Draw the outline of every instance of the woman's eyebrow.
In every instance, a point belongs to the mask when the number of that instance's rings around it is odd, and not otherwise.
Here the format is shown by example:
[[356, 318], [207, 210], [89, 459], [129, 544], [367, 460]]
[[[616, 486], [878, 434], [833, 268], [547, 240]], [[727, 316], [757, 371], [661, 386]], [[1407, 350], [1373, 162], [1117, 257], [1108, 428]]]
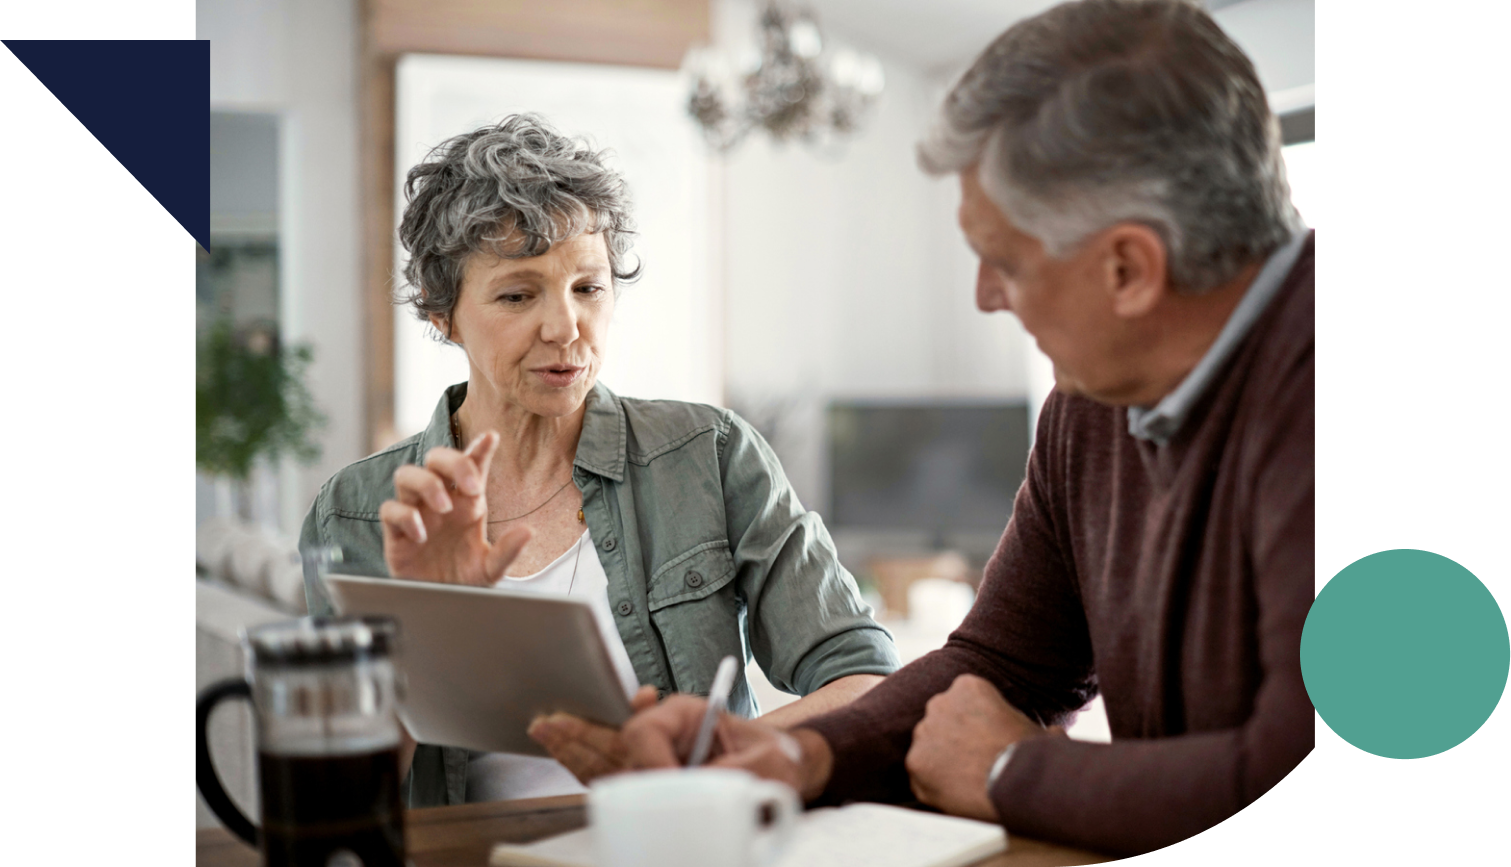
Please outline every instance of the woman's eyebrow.
[[532, 268], [515, 269], [498, 275], [488, 282], [491, 288], [497, 288], [505, 283], [522, 278], [531, 279], [543, 279], [544, 273]]

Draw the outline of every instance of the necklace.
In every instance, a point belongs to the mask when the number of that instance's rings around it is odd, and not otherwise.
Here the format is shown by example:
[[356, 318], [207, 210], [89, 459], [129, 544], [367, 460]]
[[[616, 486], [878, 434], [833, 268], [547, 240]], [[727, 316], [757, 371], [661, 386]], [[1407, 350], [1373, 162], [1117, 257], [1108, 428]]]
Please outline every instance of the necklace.
[[491, 520], [487, 522], [489, 525], [514, 521], [528, 516], [538, 511], [550, 502], [565, 489], [565, 488], [573, 480], [569, 477], [567, 481], [547, 498], [547, 499], [532, 509], [522, 514], [506, 519]]
[[[502, 519], [487, 521], [489, 525], [514, 521], [528, 516], [538, 511], [558, 496], [573, 479], [569, 476], [566, 482], [549, 496], [546, 500], [527, 512], [507, 519]], [[449, 417], [449, 427], [453, 442], [453, 446], [458, 450], [462, 450], [461, 436], [457, 421], [456, 413], [452, 412]], [[585, 523], [584, 510], [578, 509], [577, 516], [579, 523]], [[575, 564], [573, 581], [575, 581]]]

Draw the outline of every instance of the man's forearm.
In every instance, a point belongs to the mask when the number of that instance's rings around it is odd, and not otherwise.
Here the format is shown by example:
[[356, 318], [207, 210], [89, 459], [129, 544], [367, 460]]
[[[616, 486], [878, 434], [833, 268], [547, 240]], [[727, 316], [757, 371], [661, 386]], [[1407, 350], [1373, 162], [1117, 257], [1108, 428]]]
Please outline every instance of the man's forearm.
[[1102, 745], [1048, 737], [1021, 743], [991, 792], [1000, 819], [1010, 832], [1119, 856], [1131, 856], [1173, 844], [1220, 823], [1252, 802], [1298, 764], [1312, 747], [1312, 720], [1282, 721], [1258, 719], [1241, 728], [1198, 733], [1165, 738], [1130, 739]]
[[848, 704], [868, 691], [883, 680], [881, 675], [859, 674], [839, 678], [798, 700], [761, 716], [761, 722], [785, 729], [790, 728], [804, 721]]
[[822, 794], [828, 783], [833, 767], [833, 753], [827, 741], [817, 732], [810, 729], [796, 729], [789, 734], [797, 744], [801, 753], [800, 766], [799, 793], [804, 802], [813, 801]]

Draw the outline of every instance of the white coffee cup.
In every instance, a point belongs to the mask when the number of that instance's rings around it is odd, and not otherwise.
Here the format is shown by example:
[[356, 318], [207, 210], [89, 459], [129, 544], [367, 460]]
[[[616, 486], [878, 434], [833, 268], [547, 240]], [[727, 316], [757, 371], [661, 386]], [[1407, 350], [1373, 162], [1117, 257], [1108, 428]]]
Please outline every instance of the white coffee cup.
[[588, 815], [601, 867], [760, 867], [771, 863], [790, 839], [802, 806], [792, 788], [736, 770], [702, 768], [652, 771], [603, 778], [592, 783], [588, 797]]

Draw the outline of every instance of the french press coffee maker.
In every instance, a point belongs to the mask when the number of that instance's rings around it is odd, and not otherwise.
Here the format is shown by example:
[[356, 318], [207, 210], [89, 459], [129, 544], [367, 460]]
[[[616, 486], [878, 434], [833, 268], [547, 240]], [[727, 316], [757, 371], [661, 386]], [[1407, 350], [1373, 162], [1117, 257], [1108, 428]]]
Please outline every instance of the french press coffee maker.
[[[395, 711], [400, 684], [392, 658], [397, 632], [393, 621], [386, 618], [306, 618], [256, 628], [243, 633], [247, 677], [223, 681], [206, 689], [199, 697], [197, 774], [200, 793], [227, 828], [261, 850], [267, 867], [404, 867], [406, 862], [399, 771], [400, 725]], [[261, 828], [255, 826], [227, 796], [210, 760], [205, 727], [213, 707], [228, 698], [244, 698], [252, 703], [256, 731]]]

